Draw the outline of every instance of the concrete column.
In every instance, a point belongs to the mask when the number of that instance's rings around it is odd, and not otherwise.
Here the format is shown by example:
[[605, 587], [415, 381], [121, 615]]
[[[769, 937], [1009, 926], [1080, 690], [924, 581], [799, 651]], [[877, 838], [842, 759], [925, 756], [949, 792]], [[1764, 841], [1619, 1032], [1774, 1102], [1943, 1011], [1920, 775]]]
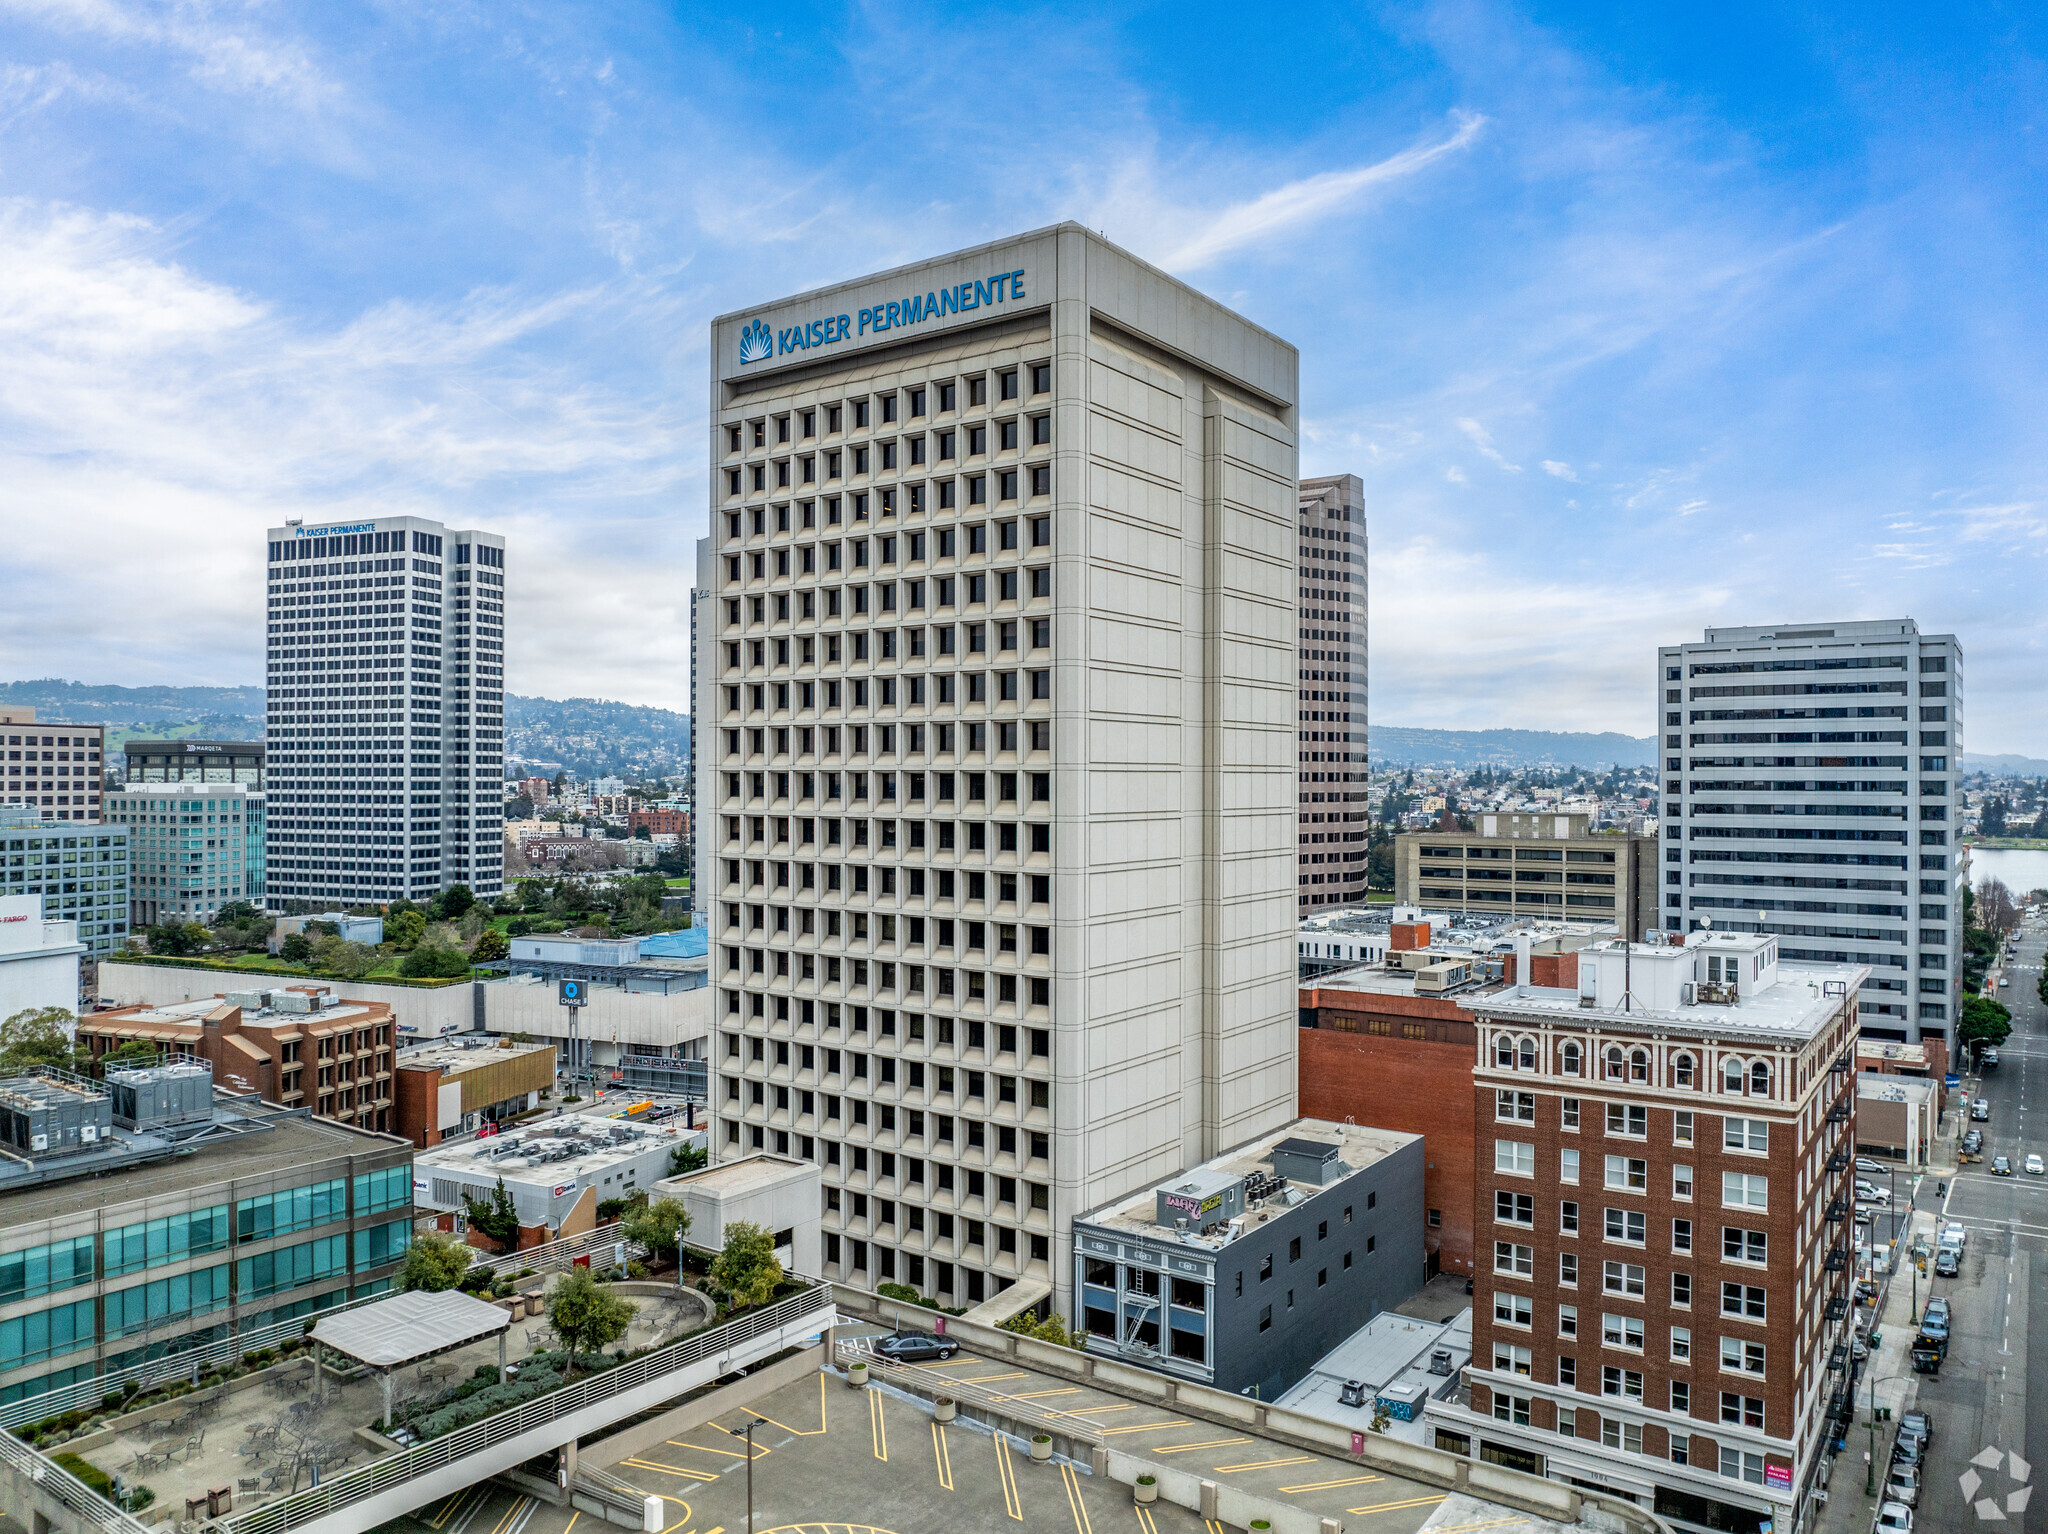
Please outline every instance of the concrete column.
[[393, 1388], [391, 1370], [382, 1370], [383, 1422], [386, 1432], [390, 1430], [392, 1424], [393, 1402]]
[[1199, 1514], [1205, 1519], [1213, 1520], [1218, 1518], [1219, 1492], [1218, 1483], [1208, 1480], [1204, 1480], [1199, 1483]]
[[499, 1383], [505, 1383], [507, 1376], [507, 1338], [509, 1334], [509, 1328], [499, 1332], [498, 1363]]

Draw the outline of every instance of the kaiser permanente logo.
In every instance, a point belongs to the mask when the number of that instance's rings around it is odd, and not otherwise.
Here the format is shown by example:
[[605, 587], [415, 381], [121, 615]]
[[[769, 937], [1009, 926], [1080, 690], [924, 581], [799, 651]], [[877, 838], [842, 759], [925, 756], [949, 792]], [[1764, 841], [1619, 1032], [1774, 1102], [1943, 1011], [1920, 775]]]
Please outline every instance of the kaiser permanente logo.
[[780, 356], [836, 344], [860, 336], [876, 335], [946, 317], [1026, 299], [1025, 272], [1020, 269], [859, 310], [856, 316], [842, 314], [771, 332], [758, 317], [740, 332], [739, 361], [742, 366]]

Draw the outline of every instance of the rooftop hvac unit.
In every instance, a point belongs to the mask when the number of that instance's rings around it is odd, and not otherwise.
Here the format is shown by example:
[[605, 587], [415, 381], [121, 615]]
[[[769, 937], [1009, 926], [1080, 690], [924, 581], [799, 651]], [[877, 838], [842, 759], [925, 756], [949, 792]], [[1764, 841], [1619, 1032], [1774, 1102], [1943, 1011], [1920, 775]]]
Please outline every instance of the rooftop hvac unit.
[[0, 1141], [22, 1157], [55, 1157], [93, 1150], [112, 1136], [112, 1105], [107, 1095], [93, 1084], [68, 1082], [48, 1077], [19, 1077], [0, 1082]]
[[174, 1064], [144, 1069], [111, 1071], [106, 1074], [114, 1120], [125, 1128], [145, 1131], [207, 1121], [211, 1118], [213, 1086], [211, 1063], [203, 1061], [184, 1061]]

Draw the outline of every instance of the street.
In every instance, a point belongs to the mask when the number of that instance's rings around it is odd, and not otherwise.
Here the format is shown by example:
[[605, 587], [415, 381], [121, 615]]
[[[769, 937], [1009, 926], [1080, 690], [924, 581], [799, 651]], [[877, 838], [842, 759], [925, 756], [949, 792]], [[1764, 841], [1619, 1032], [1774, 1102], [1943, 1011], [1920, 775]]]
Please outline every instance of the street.
[[[2019, 1453], [2030, 1466], [2048, 1463], [2048, 1178], [2021, 1172], [2026, 1154], [2048, 1154], [2048, 1135], [2029, 1117], [2048, 1085], [2048, 1015], [2035, 990], [2042, 971], [2044, 936], [2039, 928], [2023, 929], [2018, 958], [2008, 969], [2012, 986], [1992, 992], [2013, 1011], [2013, 1034], [2000, 1051], [2002, 1066], [1984, 1074], [1982, 1093], [1993, 1109], [1985, 1130], [1984, 1162], [1962, 1168], [1950, 1185], [1944, 1219], [1962, 1222], [1970, 1234], [1960, 1276], [1933, 1280], [1934, 1292], [1948, 1294], [1954, 1309], [1952, 1348], [1938, 1378], [1920, 1378], [1914, 1404], [1930, 1413], [1934, 1427], [1927, 1484], [1915, 1523], [1920, 1529], [1953, 1530], [1975, 1527], [1980, 1522], [1958, 1481], [1986, 1446]], [[1994, 1496], [2001, 1504], [2017, 1485], [2003, 1472], [1983, 1467], [1978, 1497]], [[2007, 1523], [2020, 1528], [2048, 1527], [2048, 1514], [2030, 1509]], [[1994, 1156], [2008, 1156], [2017, 1175], [2005, 1178], [1989, 1175]], [[1889, 1453], [1888, 1435], [1879, 1437], [1880, 1460]], [[1937, 1160], [1953, 1160], [1953, 1138]], [[2028, 1414], [2030, 1400], [2045, 1409]]]

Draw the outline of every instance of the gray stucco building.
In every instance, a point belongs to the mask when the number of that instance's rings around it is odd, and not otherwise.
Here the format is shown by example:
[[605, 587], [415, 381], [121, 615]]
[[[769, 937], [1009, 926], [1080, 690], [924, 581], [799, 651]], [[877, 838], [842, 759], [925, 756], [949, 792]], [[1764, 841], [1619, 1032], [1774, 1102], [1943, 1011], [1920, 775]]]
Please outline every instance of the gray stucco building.
[[1299, 1380], [1334, 1341], [1408, 1296], [1424, 1279], [1423, 1150], [1420, 1136], [1307, 1118], [1075, 1221], [1076, 1320], [1091, 1353], [1105, 1353], [1208, 1385], [1273, 1400]]

